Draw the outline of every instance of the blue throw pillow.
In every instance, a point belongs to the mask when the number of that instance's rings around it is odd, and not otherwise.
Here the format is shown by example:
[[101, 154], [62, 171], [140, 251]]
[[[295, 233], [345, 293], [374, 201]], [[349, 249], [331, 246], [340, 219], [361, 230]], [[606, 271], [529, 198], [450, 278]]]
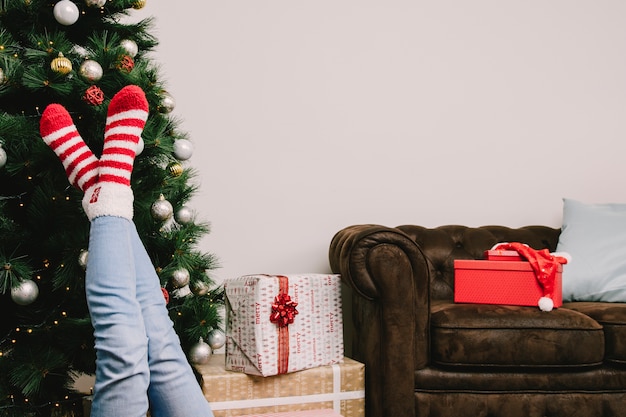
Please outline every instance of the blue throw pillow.
[[626, 302], [626, 204], [587, 204], [564, 198], [562, 230], [556, 250], [571, 254], [571, 261], [563, 267], [563, 301], [589, 301]]

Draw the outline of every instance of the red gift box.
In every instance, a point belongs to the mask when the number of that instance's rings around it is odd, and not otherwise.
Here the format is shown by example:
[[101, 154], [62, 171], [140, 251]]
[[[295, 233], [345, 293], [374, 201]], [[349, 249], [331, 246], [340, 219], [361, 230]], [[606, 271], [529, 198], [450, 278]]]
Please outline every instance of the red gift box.
[[[499, 304], [529, 306], [537, 306], [540, 298], [544, 296], [543, 288], [537, 279], [529, 262], [480, 260], [454, 260], [455, 275], [454, 302], [462, 303]], [[553, 299], [554, 307], [560, 307], [562, 303], [562, 268], [560, 264], [555, 277]]]

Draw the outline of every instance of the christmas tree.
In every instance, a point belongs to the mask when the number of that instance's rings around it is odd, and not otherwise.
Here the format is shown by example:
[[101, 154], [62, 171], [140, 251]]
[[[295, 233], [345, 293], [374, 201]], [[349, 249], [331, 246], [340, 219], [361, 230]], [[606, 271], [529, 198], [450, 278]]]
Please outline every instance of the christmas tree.
[[222, 289], [212, 282], [210, 271], [217, 267], [215, 256], [196, 249], [198, 239], [209, 232], [208, 224], [197, 221], [194, 213], [187, 205], [197, 188], [193, 183], [194, 173], [186, 162], [192, 155], [192, 143], [179, 128], [180, 121], [171, 115], [175, 103], [160, 78], [158, 66], [148, 56], [158, 43], [149, 32], [154, 23], [151, 18], [130, 24], [126, 16], [145, 5], [145, 0], [0, 0], [0, 416], [58, 416], [82, 414], [81, 394], [74, 389], [75, 376], [96, 371], [92, 329], [86, 304], [84, 282], [88, 246], [89, 222], [81, 207], [82, 192], [70, 186], [60, 161], [40, 137], [39, 126], [41, 113], [49, 103], [61, 103], [70, 113], [82, 137], [97, 157], [101, 151], [108, 101], [125, 85], [137, 85], [145, 91], [151, 110], [138, 151], [132, 178], [134, 194], [134, 221], [158, 274], [174, 325], [191, 362], [199, 363], [223, 343], [219, 308], [223, 301]]

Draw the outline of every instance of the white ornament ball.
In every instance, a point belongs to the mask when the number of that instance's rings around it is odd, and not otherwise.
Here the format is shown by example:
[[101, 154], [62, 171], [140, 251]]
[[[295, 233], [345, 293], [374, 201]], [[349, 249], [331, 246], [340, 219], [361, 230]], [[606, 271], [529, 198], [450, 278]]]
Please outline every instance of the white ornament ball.
[[0, 168], [4, 167], [6, 164], [8, 158], [5, 150], [0, 146]]
[[85, 4], [89, 7], [97, 8], [102, 7], [105, 5], [107, 0], [85, 0]]
[[206, 364], [210, 358], [212, 354], [211, 348], [201, 337], [198, 343], [191, 347], [189, 355], [192, 363], [199, 365]]
[[67, 26], [74, 24], [78, 20], [79, 16], [79, 12], [78, 8], [75, 3], [69, 0], [61, 0], [54, 6], [53, 11], [54, 18], [61, 24]]
[[31, 280], [27, 279], [22, 281], [21, 281], [19, 285], [11, 289], [11, 297], [14, 302], [19, 305], [24, 306], [28, 305], [34, 302], [37, 298], [39, 294], [39, 290], [37, 284]]
[[165, 221], [172, 217], [173, 213], [173, 207], [170, 202], [165, 199], [162, 194], [159, 199], [151, 205], [151, 213], [154, 219], [160, 221]]
[[94, 83], [98, 81], [102, 78], [103, 74], [103, 69], [101, 65], [97, 61], [88, 59], [84, 61], [81, 65], [79, 69], [79, 74], [83, 80]]
[[127, 54], [128, 55], [133, 58], [137, 55], [138, 51], [138, 46], [136, 42], [130, 39], [125, 39], [120, 42], [120, 46], [124, 49]]
[[187, 224], [191, 223], [193, 220], [194, 214], [192, 210], [186, 206], [182, 206], [175, 214], [175, 220], [180, 224], [186, 225]]
[[0, 70], [0, 85], [4, 84], [6, 80], [6, 77], [3, 69], [1, 67]]
[[190, 279], [190, 275], [188, 270], [184, 268], [179, 268], [173, 272], [170, 281], [174, 288], [180, 288], [185, 286], [189, 284]]
[[174, 155], [177, 159], [182, 161], [190, 159], [193, 153], [193, 144], [189, 140], [185, 139], [179, 139], [174, 142], [173, 147], [173, 151]]
[[209, 333], [207, 337], [207, 341], [210, 347], [214, 350], [221, 348], [225, 343], [226, 339], [225, 335], [222, 331], [218, 329], [214, 329]]
[[175, 101], [173, 97], [168, 93], [164, 91], [162, 93], [161, 101], [159, 107], [158, 107], [160, 112], [165, 114], [169, 113], [173, 111], [175, 107]]

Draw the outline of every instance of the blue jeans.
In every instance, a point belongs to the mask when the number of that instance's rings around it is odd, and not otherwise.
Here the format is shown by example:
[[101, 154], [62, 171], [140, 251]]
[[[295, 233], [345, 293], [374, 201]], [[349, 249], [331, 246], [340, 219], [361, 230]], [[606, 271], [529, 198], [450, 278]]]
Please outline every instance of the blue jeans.
[[168, 314], [158, 277], [132, 221], [120, 217], [102, 216], [92, 220], [91, 225], [86, 280], [87, 301], [94, 329], [96, 354], [96, 378], [91, 413], [91, 417], [145, 417], [149, 407], [152, 417], [214, 417], [212, 412], [185, 356]]

